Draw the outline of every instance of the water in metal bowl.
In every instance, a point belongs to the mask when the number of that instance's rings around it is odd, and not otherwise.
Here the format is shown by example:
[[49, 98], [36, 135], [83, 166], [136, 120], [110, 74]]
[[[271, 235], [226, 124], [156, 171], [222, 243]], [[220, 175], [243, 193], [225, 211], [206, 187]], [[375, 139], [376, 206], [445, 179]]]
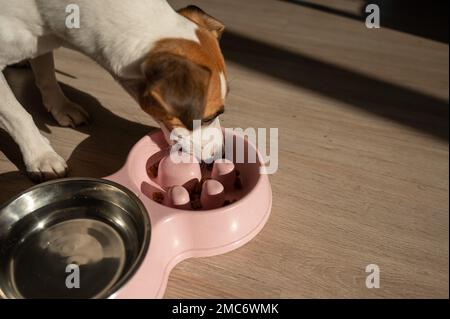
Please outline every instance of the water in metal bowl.
[[38, 185], [22, 193], [0, 208], [0, 298], [105, 298], [110, 297], [129, 280], [142, 261], [147, 251], [150, 240], [151, 225], [147, 212], [137, 197], [127, 189], [113, 182], [97, 179], [63, 179]]

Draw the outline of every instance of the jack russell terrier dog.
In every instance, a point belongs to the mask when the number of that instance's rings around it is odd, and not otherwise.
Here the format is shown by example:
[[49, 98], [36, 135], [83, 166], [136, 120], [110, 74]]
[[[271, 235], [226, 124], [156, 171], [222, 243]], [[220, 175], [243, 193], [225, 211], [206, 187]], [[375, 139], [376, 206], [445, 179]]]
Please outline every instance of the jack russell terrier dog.
[[[193, 140], [193, 120], [201, 120], [201, 127], [220, 127], [218, 117], [224, 110], [224, 101], [228, 91], [227, 79], [224, 59], [219, 46], [219, 40], [224, 29], [224, 25], [195, 6], [189, 6], [176, 12], [165, 0], [135, 0], [131, 1], [109, 0], [22, 0], [18, 1], [0, 0], [0, 71], [7, 66], [28, 59], [35, 76], [36, 84], [41, 93], [43, 104], [60, 125], [73, 127], [85, 123], [89, 116], [83, 108], [67, 99], [56, 80], [54, 69], [53, 50], [62, 46], [74, 49], [90, 57], [107, 70], [138, 103], [142, 109], [158, 122], [169, 141], [169, 134], [179, 127], [189, 134], [180, 137], [188, 140], [195, 147], [204, 147]], [[65, 160], [55, 152], [47, 139], [41, 135], [32, 118], [15, 98], [2, 72], [0, 72], [0, 126], [9, 133], [20, 148], [27, 171], [31, 179], [39, 181], [66, 176], [68, 169]], [[66, 9], [71, 3], [80, 7], [80, 28], [67, 28], [66, 23]]]

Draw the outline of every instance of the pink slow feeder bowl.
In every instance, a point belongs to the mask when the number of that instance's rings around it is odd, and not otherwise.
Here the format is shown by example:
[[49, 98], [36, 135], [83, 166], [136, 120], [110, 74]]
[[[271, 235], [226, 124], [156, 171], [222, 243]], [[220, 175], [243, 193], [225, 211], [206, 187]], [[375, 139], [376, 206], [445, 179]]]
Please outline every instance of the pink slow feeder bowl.
[[[175, 188], [169, 187], [185, 182], [187, 190], [191, 187], [190, 181], [202, 178], [197, 164], [186, 164], [178, 168], [172, 167], [170, 163], [161, 164], [163, 158], [169, 153], [169, 147], [161, 131], [157, 131], [142, 138], [131, 150], [125, 164], [119, 171], [105, 179], [121, 184], [133, 192], [141, 200], [149, 215], [151, 223], [151, 238], [148, 250], [141, 265], [130, 279], [109, 298], [160, 298], [164, 295], [170, 271], [182, 260], [192, 257], [202, 257], [223, 254], [244, 245], [258, 234], [265, 224], [269, 216], [272, 202], [272, 194], [268, 176], [260, 173], [259, 152], [257, 163], [234, 163], [235, 169], [239, 171], [242, 182], [242, 189], [232, 189], [228, 175], [233, 169], [233, 164], [226, 161], [209, 171], [202, 169], [203, 178], [213, 177], [225, 184], [222, 189], [213, 179], [208, 185], [203, 184], [202, 201], [206, 207], [214, 207], [218, 199], [235, 201], [228, 205], [214, 209], [192, 210], [186, 202], [186, 193], [181, 184]], [[254, 146], [241, 136], [234, 135], [234, 141], [244, 141], [245, 160], [248, 154], [248, 147], [257, 152]], [[147, 169], [161, 160], [157, 177], [149, 177]], [[164, 194], [166, 201], [160, 204], [152, 199], [155, 192]], [[169, 204], [167, 197], [174, 197]]]

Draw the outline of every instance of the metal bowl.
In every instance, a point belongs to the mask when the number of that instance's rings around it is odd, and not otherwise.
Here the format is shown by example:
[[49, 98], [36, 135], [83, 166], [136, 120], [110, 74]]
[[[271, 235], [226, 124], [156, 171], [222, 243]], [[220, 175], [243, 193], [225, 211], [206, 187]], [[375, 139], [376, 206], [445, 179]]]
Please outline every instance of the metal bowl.
[[125, 187], [108, 180], [81, 178], [70, 178], [53, 181], [36, 186], [22, 193], [0, 208], [0, 298], [105, 298], [113, 296], [116, 291], [128, 281], [140, 265], [149, 247], [151, 226], [147, 211], [137, 197]]

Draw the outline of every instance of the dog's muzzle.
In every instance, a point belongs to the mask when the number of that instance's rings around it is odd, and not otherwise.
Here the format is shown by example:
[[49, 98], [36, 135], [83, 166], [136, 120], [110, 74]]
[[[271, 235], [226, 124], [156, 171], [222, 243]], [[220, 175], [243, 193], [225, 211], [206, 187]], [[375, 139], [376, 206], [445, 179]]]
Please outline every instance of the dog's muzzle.
[[168, 144], [172, 146], [172, 151], [179, 151], [181, 150], [187, 153], [192, 154], [200, 161], [210, 163], [216, 159], [221, 158], [223, 153], [224, 139], [219, 117], [217, 117], [214, 121], [207, 125], [194, 125], [194, 129], [190, 131], [185, 128], [174, 128], [171, 132], [162, 122], [160, 125]]

